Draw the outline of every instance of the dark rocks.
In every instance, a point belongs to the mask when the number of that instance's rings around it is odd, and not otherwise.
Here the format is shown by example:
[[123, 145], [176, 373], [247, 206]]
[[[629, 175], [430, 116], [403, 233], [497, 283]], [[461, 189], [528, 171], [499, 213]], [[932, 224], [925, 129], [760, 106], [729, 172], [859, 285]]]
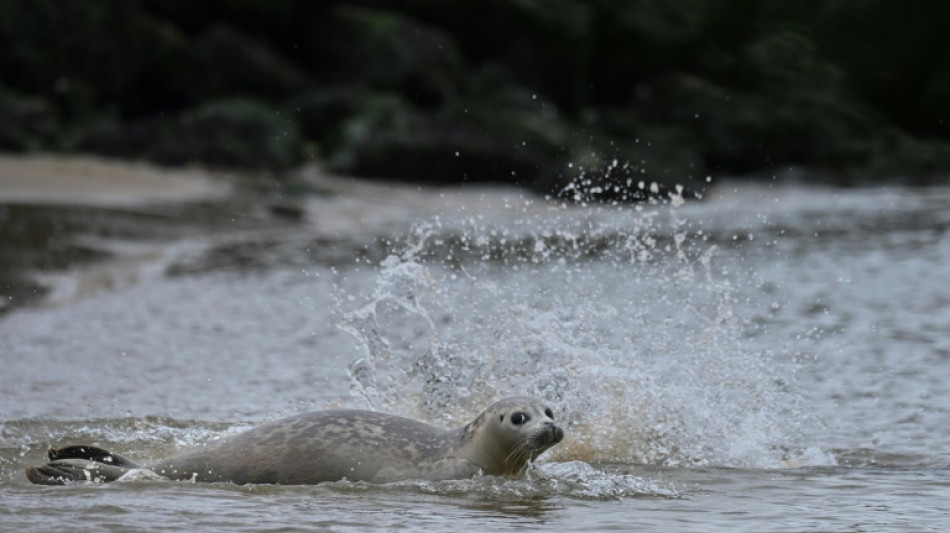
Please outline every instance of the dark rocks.
[[301, 157], [300, 135], [295, 122], [285, 117], [280, 110], [255, 101], [237, 100], [212, 102], [170, 118], [161, 118], [136, 122], [110, 124], [91, 131], [78, 145], [80, 150], [109, 156], [144, 159], [161, 164], [178, 165], [201, 163], [212, 167], [278, 171], [287, 170], [299, 162]]
[[393, 177], [431, 183], [492, 182], [520, 184], [537, 187], [538, 180], [563, 162], [569, 127], [553, 106], [509, 80], [495, 80], [433, 110], [424, 110], [395, 95], [378, 95], [365, 99], [361, 107], [342, 124], [343, 137], [328, 162], [333, 170], [375, 177]]

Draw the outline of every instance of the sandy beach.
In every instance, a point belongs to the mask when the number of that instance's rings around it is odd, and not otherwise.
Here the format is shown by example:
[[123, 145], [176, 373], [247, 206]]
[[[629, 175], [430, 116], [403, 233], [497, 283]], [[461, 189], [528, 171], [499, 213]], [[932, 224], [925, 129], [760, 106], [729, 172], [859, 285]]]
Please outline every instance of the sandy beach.
[[179, 169], [169, 170], [143, 163], [109, 160], [85, 156], [33, 155], [26, 156], [2, 154], [0, 158], [0, 203], [58, 204], [100, 206], [126, 206], [170, 202], [218, 199], [228, 194], [232, 187], [224, 180], [215, 178], [210, 172], [199, 169]]

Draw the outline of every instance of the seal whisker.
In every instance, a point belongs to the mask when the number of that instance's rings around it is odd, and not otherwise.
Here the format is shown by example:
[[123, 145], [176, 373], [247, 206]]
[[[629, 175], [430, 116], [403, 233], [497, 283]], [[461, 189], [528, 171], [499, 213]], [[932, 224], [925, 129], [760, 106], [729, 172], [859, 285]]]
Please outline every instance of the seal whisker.
[[531, 457], [532, 453], [536, 448], [532, 437], [529, 436], [518, 441], [506, 458], [505, 461], [509, 473], [514, 474], [520, 473], [526, 466]]

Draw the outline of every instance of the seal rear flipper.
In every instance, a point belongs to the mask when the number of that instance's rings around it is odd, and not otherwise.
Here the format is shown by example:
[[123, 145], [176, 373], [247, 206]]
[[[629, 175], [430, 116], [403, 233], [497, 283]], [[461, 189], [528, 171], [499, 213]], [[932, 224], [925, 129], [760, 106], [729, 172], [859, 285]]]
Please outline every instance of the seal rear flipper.
[[73, 482], [86, 481], [98, 483], [103, 483], [113, 481], [119, 478], [131, 469], [127, 468], [84, 459], [58, 459], [43, 465], [27, 467], [26, 472], [27, 478], [35, 484], [50, 485], [63, 485]]
[[81, 459], [96, 462], [128, 469], [141, 468], [139, 465], [119, 455], [98, 447], [86, 445], [72, 445], [59, 448], [50, 448], [47, 453], [50, 460], [55, 461], [67, 459]]

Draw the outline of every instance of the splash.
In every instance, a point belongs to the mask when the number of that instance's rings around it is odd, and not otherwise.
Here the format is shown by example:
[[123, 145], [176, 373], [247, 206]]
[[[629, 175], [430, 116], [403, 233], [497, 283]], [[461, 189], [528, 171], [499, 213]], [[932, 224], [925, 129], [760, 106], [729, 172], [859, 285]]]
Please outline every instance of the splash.
[[478, 476], [468, 479], [432, 481], [410, 480], [380, 484], [344, 481], [323, 484], [322, 489], [346, 493], [391, 490], [402, 492], [408, 491], [441, 496], [453, 496], [482, 501], [509, 502], [543, 501], [553, 496], [590, 501], [616, 501], [633, 498], [654, 498], [675, 499], [681, 497], [680, 491], [666, 484], [628, 474], [610, 474], [579, 461], [544, 464], [532, 469], [522, 478], [509, 478], [494, 476]]
[[553, 404], [569, 437], [548, 455], [557, 461], [618, 462], [673, 466], [694, 465], [782, 467], [804, 424], [802, 403], [794, 384], [794, 369], [782, 349], [747, 341], [748, 316], [759, 310], [756, 301], [737, 297], [740, 270], [721, 266], [735, 260], [730, 251], [707, 241], [709, 234], [681, 212], [681, 196], [670, 201], [640, 207], [537, 205], [531, 200], [512, 206], [507, 216], [440, 217], [418, 224], [380, 265], [374, 290], [359, 307], [346, 312], [341, 326], [359, 341], [365, 354], [349, 366], [353, 401], [361, 406], [416, 416], [447, 425], [462, 425], [495, 399], [510, 395], [533, 395]]

